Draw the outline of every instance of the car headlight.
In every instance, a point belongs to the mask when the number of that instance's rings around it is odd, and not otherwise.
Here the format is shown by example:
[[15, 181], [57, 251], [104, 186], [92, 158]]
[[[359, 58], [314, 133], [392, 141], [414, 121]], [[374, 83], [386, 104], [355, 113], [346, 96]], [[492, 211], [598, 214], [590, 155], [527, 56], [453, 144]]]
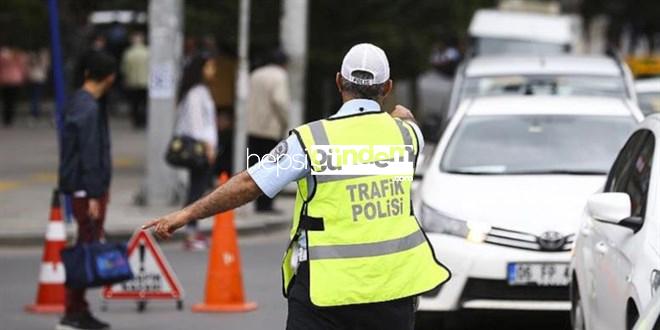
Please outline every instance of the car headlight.
[[490, 230], [490, 226], [477, 222], [470, 222], [457, 219], [442, 213], [424, 204], [422, 204], [420, 219], [423, 228], [429, 232], [440, 233], [464, 238], [474, 242], [483, 242]]

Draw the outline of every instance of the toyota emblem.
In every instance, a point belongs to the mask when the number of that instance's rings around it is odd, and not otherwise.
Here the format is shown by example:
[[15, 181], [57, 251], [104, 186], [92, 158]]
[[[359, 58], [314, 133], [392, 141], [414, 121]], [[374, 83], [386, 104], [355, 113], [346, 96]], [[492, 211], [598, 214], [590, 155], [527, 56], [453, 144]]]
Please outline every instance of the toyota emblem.
[[546, 231], [540, 235], [537, 240], [542, 250], [551, 251], [556, 251], [561, 250], [564, 245], [565, 245], [566, 239], [561, 233], [554, 231]]

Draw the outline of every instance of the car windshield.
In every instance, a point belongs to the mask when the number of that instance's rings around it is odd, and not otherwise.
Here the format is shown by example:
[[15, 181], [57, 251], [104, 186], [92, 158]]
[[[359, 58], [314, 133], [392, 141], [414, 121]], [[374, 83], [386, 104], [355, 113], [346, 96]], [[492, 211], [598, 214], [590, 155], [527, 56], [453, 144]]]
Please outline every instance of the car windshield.
[[647, 92], [643, 93], [638, 93], [638, 99], [639, 105], [641, 109], [646, 116], [660, 112], [660, 92]]
[[590, 96], [604, 96], [625, 98], [627, 96], [623, 80], [619, 77], [615, 76], [593, 76], [571, 75], [552, 75], [544, 76], [522, 75], [505, 75], [501, 76], [493, 76], [475, 77], [467, 78], [463, 87], [461, 99], [470, 98], [480, 96], [505, 95], [567, 95]]
[[569, 47], [566, 45], [554, 43], [549, 43], [527, 40], [521, 40], [498, 38], [476, 38], [476, 54], [483, 55], [516, 54], [516, 55], [535, 54], [549, 55], [567, 53]]
[[583, 116], [561, 115], [480, 115], [465, 117], [453, 135], [441, 163], [441, 170], [445, 172], [467, 174], [606, 174], [619, 150], [636, 125], [635, 119], [628, 116]]

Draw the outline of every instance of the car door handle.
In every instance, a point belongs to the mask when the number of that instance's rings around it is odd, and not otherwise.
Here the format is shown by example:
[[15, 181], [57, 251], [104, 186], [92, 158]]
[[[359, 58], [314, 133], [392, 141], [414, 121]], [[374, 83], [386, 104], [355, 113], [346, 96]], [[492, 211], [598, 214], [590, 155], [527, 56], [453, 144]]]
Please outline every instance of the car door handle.
[[596, 251], [600, 254], [604, 254], [607, 253], [608, 249], [607, 245], [605, 242], [601, 241], [597, 243], [595, 247]]

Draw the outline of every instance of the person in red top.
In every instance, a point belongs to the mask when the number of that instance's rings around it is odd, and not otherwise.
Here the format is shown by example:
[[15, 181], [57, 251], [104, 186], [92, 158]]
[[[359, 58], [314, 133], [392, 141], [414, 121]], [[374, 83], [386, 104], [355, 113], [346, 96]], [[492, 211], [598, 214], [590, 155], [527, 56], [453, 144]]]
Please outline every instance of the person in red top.
[[3, 108], [3, 115], [2, 117], [4, 126], [10, 126], [14, 123], [16, 98], [20, 88], [25, 84], [27, 71], [27, 62], [25, 54], [15, 48], [4, 46], [0, 48], [0, 89], [2, 90]]

